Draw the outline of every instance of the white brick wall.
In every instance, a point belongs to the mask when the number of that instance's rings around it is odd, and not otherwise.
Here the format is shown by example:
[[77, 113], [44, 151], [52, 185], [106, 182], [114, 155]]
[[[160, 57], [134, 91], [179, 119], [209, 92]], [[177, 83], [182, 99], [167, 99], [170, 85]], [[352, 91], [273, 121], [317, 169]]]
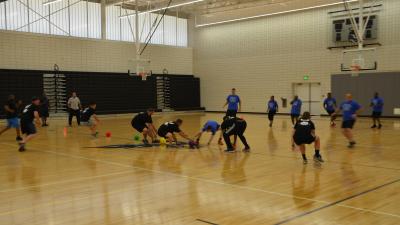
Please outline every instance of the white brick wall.
[[[27, 33], [0, 31], [0, 68], [5, 69], [30, 69], [47, 70], [52, 69], [54, 64], [58, 64], [61, 70], [74, 71], [115, 72], [126, 72], [130, 67], [128, 59], [134, 59], [135, 47], [134, 43], [98, 40], [74, 38], [51, 36]], [[152, 59], [151, 66], [154, 73], [161, 73], [164, 68], [167, 68], [170, 74], [193, 74], [193, 50], [190, 48], [185, 48], [155, 45], [149, 45], [144, 54], [144, 58], [148, 58]]]
[[[291, 83], [302, 82], [304, 75], [310, 75], [312, 82], [321, 82], [323, 93], [330, 91], [330, 74], [340, 72], [341, 50], [326, 50], [330, 44], [331, 32], [331, 19], [327, 13], [338, 8], [333, 7], [244, 21], [195, 29], [194, 42], [194, 73], [201, 78], [202, 104], [209, 110], [220, 110], [231, 87], [236, 87], [243, 101], [243, 111], [261, 112], [265, 111], [266, 101], [270, 95], [274, 95], [278, 98], [282, 97], [291, 98], [293, 92]], [[400, 65], [398, 61], [400, 57], [400, 0], [385, 0], [383, 8], [379, 15], [379, 41], [384, 45], [377, 50], [377, 58], [380, 71], [400, 71]], [[281, 110], [282, 113], [288, 110]]]

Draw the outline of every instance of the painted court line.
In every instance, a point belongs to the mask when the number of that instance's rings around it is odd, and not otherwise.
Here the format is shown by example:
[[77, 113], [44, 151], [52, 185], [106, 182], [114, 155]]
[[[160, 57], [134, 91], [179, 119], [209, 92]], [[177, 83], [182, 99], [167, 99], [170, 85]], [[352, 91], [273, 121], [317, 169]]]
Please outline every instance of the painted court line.
[[204, 220], [200, 219], [196, 219], [196, 221], [202, 222], [208, 224], [214, 225], [218, 225], [218, 224]]
[[[286, 219], [275, 224], [273, 225], [278, 225], [285, 224], [292, 221], [297, 219], [314, 213], [333, 206], [339, 206], [343, 207], [343, 205], [338, 204], [346, 201], [363, 195], [374, 191], [390, 185], [396, 183], [400, 181], [400, 179], [396, 180], [392, 181], [373, 188], [367, 190], [350, 196], [345, 198], [328, 204], [309, 211], [290, 217]], [[389, 214], [381, 212], [377, 214], [383, 214], [400, 218], [400, 216], [398, 215]], [[375, 213], [377, 211], [367, 210], [363, 209], [362, 211], [366, 211]], [[354, 207], [345, 207], [359, 210], [358, 208]]]

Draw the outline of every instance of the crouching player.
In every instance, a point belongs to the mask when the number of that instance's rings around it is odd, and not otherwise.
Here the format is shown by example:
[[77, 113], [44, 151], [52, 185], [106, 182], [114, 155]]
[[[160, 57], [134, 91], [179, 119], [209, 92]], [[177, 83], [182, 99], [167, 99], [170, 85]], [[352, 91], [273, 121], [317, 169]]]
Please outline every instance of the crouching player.
[[135, 129], [143, 135], [143, 141], [144, 145], [149, 143], [147, 137], [150, 136], [150, 139], [151, 137], [153, 144], [156, 140], [157, 135], [156, 130], [156, 129], [153, 124], [152, 116], [156, 110], [152, 109], [148, 109], [147, 112], [141, 112], [139, 113], [132, 119], [131, 124], [134, 129]]
[[[94, 137], [97, 137], [98, 135], [97, 128], [98, 124], [100, 121], [95, 113], [96, 113], [95, 111], [97, 106], [95, 102], [91, 102], [88, 107], [84, 109], [81, 115], [81, 124], [89, 127], [91, 131], [91, 135]], [[95, 120], [92, 120], [92, 116], [93, 118]]]
[[[219, 126], [218, 122], [211, 120], [210, 120], [206, 122], [200, 132], [195, 136], [197, 144], [198, 142], [199, 144], [201, 136], [205, 132], [211, 132], [211, 136], [208, 142], [208, 145], [210, 145], [213, 139], [216, 134], [220, 129], [220, 124]], [[222, 145], [222, 134], [221, 132], [218, 142], [218, 144]]]
[[37, 134], [36, 125], [33, 123], [34, 119], [37, 125], [41, 125], [40, 121], [39, 110], [40, 100], [37, 96], [32, 98], [32, 103], [24, 108], [21, 115], [21, 130], [22, 132], [25, 136], [22, 141], [19, 142], [19, 151], [21, 152], [25, 151], [25, 147], [26, 143], [33, 139]]
[[317, 162], [324, 162], [321, 155], [320, 154], [320, 140], [318, 136], [316, 136], [315, 131], [315, 126], [313, 122], [311, 121], [311, 117], [309, 112], [304, 112], [300, 120], [295, 124], [293, 132], [293, 137], [292, 141], [298, 146], [299, 146], [302, 156], [303, 160], [303, 164], [307, 164], [307, 158], [305, 152], [306, 148], [305, 145], [308, 144], [314, 143], [315, 148], [314, 161]]
[[183, 122], [181, 119], [176, 119], [178, 120], [174, 121], [167, 122], [161, 125], [158, 130], [158, 135], [168, 140], [168, 141], [171, 145], [174, 141], [177, 145], [178, 143], [175, 133], [177, 133], [183, 138], [189, 141], [193, 142], [194, 141], [187, 136], [180, 128]]
[[227, 148], [226, 152], [234, 152], [235, 150], [231, 142], [230, 137], [230, 136], [234, 135], [235, 136], [237, 135], [240, 139], [244, 145], [245, 147], [242, 151], [248, 152], [250, 151], [250, 147], [247, 142], [245, 136], [244, 138], [244, 133], [246, 129], [247, 125], [246, 121], [242, 119], [234, 117], [227, 116], [223, 118], [225, 119], [221, 125], [221, 128], [223, 133], [223, 137], [225, 142], [227, 146]]

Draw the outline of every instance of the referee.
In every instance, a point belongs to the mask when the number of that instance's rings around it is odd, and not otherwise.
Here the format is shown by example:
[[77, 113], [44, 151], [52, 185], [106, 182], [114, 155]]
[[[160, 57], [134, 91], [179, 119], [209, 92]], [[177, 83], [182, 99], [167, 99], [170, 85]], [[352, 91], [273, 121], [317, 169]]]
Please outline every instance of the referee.
[[76, 92], [72, 92], [72, 96], [69, 99], [67, 104], [69, 113], [69, 117], [68, 120], [69, 126], [72, 126], [72, 120], [75, 115], [76, 117], [78, 125], [79, 127], [80, 123], [80, 116], [81, 104], [80, 100], [77, 96]]

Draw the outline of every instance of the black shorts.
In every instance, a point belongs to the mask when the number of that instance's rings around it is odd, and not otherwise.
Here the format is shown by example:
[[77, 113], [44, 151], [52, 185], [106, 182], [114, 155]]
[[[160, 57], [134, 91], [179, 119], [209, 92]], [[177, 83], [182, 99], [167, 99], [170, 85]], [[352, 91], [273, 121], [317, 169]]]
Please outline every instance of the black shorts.
[[236, 117], [237, 113], [237, 110], [227, 110], [226, 115], [227, 116]]
[[333, 110], [326, 110], [326, 111], [330, 117], [334, 112], [335, 114], [335, 111]]
[[167, 130], [163, 129], [159, 129], [158, 132], [157, 131], [159, 137], [167, 138], [166, 137], [166, 136], [169, 132]]
[[298, 114], [291, 114], [291, 117], [294, 118], [299, 118], [301, 116]]
[[40, 117], [47, 117], [45, 118], [49, 117], [49, 112], [48, 108], [43, 108], [41, 109], [39, 115], [40, 113]]
[[375, 118], [380, 118], [382, 116], [382, 112], [375, 112], [375, 110], [372, 114], [372, 117]]
[[269, 120], [273, 120], [274, 118], [275, 113], [276, 115], [276, 111], [271, 110], [268, 112], [268, 116]]
[[309, 144], [313, 143], [315, 141], [315, 137], [310, 135], [311, 136], [295, 136], [293, 137], [294, 141], [297, 144], [295, 145]]
[[145, 128], [149, 128], [145, 125], [147, 124], [132, 123], [134, 122], [131, 123], [133, 128], [137, 130], [138, 132], [142, 133]]
[[26, 123], [22, 122], [21, 123], [21, 129], [22, 133], [27, 135], [36, 134], [37, 132], [35, 125], [31, 122]]
[[345, 120], [347, 121], [343, 121], [342, 124], [342, 128], [347, 129], [351, 129], [353, 128], [356, 121], [354, 120]]

